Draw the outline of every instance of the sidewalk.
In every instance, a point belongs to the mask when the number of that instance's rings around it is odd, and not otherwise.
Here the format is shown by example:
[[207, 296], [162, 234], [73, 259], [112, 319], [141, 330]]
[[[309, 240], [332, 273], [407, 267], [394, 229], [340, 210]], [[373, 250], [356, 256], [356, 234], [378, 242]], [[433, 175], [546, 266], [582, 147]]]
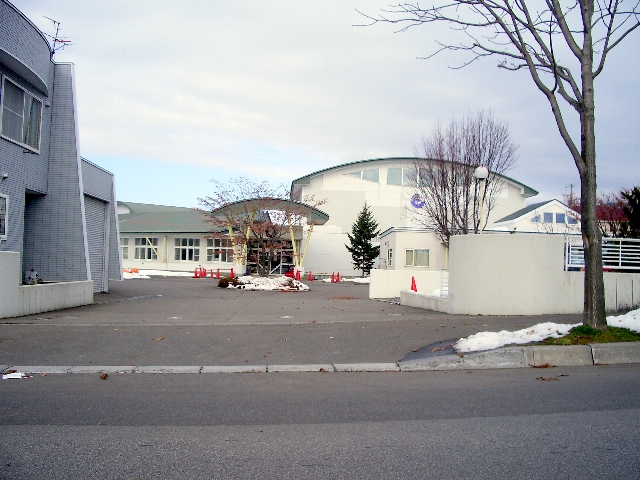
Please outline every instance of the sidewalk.
[[[485, 355], [477, 363], [499, 369], [504, 362], [488, 361], [489, 353], [414, 358], [423, 347], [440, 342], [446, 343], [482, 331], [514, 330], [545, 321], [576, 324], [581, 318], [575, 315], [496, 317], [449, 315], [368, 299], [368, 286], [350, 283], [330, 284], [312, 281], [310, 291], [290, 293], [216, 289], [216, 280], [169, 277], [112, 282], [110, 294], [95, 294], [95, 305], [0, 321], [0, 364], [5, 367], [19, 366], [33, 370], [48, 368], [63, 372], [118, 371], [158, 372], [163, 371], [206, 372], [229, 371], [367, 371], [432, 369], [446, 361], [455, 368], [471, 368], [476, 355]], [[500, 355], [522, 366], [532, 354], [520, 347]]]

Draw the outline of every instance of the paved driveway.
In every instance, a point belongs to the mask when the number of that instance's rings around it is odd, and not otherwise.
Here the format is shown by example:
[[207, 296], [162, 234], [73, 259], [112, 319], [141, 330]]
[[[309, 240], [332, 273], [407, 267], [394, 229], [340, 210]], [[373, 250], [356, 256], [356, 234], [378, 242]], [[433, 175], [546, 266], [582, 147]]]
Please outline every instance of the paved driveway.
[[43, 314], [0, 320], [0, 364], [43, 365], [203, 365], [286, 364], [373, 362], [395, 362], [414, 350], [432, 343], [467, 336], [479, 331], [523, 328], [544, 321], [577, 323], [581, 316], [571, 315], [527, 317], [494, 317], [449, 315], [368, 299], [368, 286], [344, 282], [337, 284], [311, 282], [311, 291], [291, 293], [218, 289], [215, 280], [178, 277], [155, 278], [111, 282], [111, 294], [95, 294], [96, 304]]

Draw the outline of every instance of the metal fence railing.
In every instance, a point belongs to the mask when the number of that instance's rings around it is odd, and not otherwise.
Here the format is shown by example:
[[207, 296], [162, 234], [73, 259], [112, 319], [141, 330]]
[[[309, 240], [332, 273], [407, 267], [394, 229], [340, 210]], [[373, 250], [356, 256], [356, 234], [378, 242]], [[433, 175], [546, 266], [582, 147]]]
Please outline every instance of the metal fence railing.
[[[603, 262], [603, 268], [608, 269], [636, 271], [640, 271], [640, 239], [612, 238], [603, 238], [602, 252]], [[567, 237], [565, 244], [565, 270], [575, 270], [583, 268], [585, 264], [584, 257], [584, 249], [581, 237]]]

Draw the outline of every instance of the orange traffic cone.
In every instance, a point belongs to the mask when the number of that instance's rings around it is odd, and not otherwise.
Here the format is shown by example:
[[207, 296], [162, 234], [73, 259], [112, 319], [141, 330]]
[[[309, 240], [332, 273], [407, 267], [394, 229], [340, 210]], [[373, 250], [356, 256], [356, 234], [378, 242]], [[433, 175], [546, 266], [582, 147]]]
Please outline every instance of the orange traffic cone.
[[331, 279], [331, 283], [335, 283], [335, 277], [334, 272], [332, 272]]
[[234, 278], [235, 274], [234, 276], [234, 270], [235, 269], [231, 268], [230, 273], [230, 278]]
[[341, 281], [340, 278], [340, 274], [338, 271], [336, 278], [336, 283], [339, 283]]
[[199, 278], [199, 275], [198, 268], [195, 268], [194, 270], [194, 274], [192, 278]]
[[218, 268], [216, 272], [216, 274], [215, 278], [218, 279], [220, 278], [220, 269]]
[[296, 270], [295, 276], [295, 280], [300, 281], [301, 279], [301, 275], [299, 270]]
[[412, 277], [411, 286], [411, 290], [415, 292], [417, 292], [417, 288], [416, 284], [415, 279], [416, 278]]
[[313, 281], [313, 278], [312, 273], [310, 270], [308, 277], [307, 281], [308, 280], [309, 281]]

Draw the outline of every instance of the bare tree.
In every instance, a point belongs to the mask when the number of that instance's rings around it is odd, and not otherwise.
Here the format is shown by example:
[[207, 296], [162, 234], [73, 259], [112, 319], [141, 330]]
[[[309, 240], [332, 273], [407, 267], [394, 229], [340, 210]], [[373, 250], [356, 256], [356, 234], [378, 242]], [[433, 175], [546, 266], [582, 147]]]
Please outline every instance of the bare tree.
[[[440, 43], [439, 51], [462, 51], [471, 55], [462, 66], [484, 57], [495, 56], [499, 58], [498, 68], [514, 71], [523, 70], [528, 71], [535, 85], [548, 100], [560, 134], [573, 158], [580, 175], [581, 187], [582, 238], [585, 250], [584, 323], [600, 329], [606, 328], [602, 254], [602, 238], [597, 219], [596, 193], [595, 94], [594, 80], [603, 71], [608, 54], [640, 25], [640, 6], [637, 0], [576, 0], [565, 2], [558, 0], [547, 0], [535, 2], [523, 0], [450, 0], [424, 9], [417, 4], [401, 4], [384, 11], [376, 17], [365, 15], [372, 23], [383, 22], [403, 24], [403, 29], [433, 23], [445, 23], [463, 36], [461, 43]], [[573, 137], [566, 125], [561, 108], [562, 103], [574, 109], [580, 121], [580, 135]]]
[[[433, 229], [440, 240], [448, 247], [450, 236], [455, 235], [477, 233], [486, 227], [487, 219], [495, 205], [496, 199], [504, 186], [500, 176], [515, 164], [517, 147], [511, 140], [508, 125], [494, 118], [492, 114], [480, 111], [474, 116], [465, 117], [462, 121], [452, 121], [444, 132], [438, 125], [430, 137], [423, 140], [422, 151], [416, 155], [415, 174], [411, 178], [415, 183], [415, 190], [420, 200], [409, 209], [415, 219], [425, 227]], [[474, 170], [480, 166], [487, 168], [489, 174], [483, 187], [474, 177]], [[480, 218], [480, 201], [484, 205], [482, 218]]]

